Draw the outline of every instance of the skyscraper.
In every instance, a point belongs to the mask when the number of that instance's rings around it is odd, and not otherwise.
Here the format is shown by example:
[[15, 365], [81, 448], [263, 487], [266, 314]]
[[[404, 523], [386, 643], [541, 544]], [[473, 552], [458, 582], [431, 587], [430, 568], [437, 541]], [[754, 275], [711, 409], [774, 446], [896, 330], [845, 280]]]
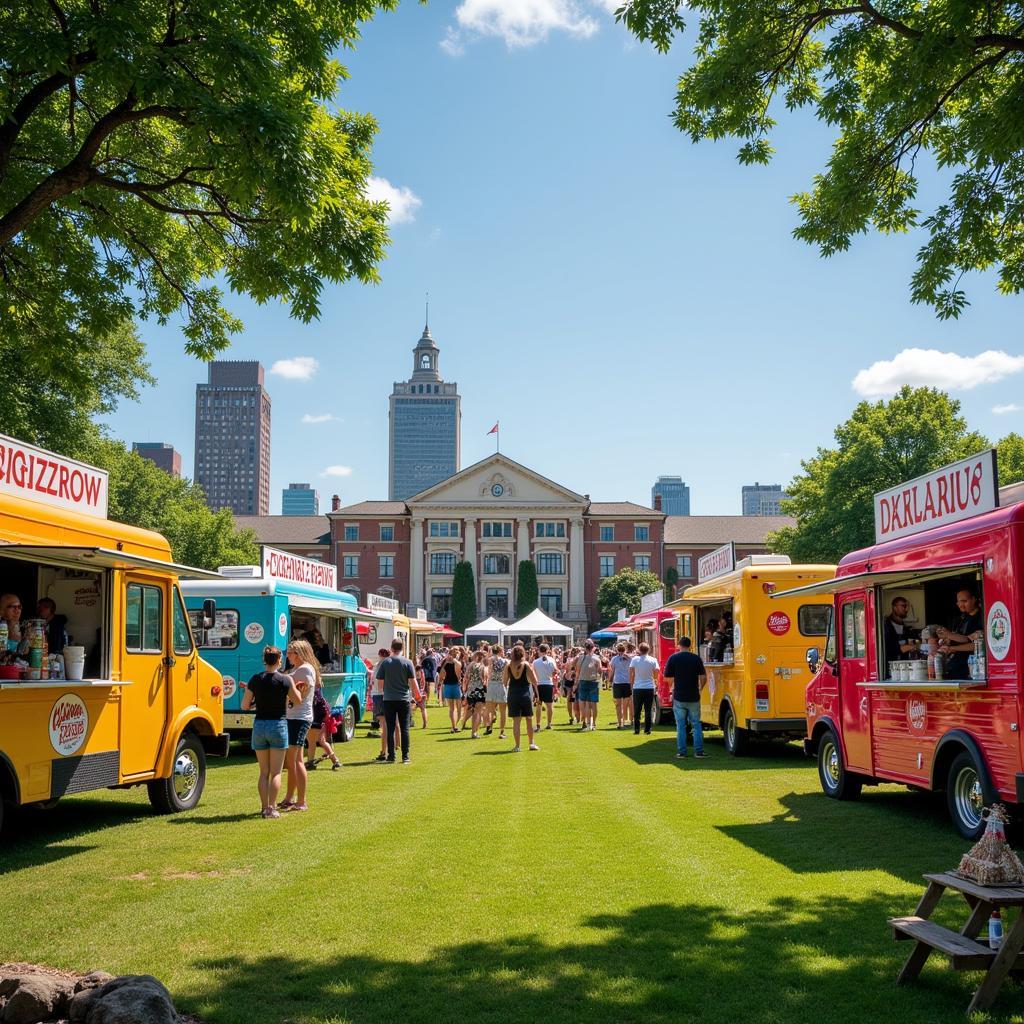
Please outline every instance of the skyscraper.
[[458, 472], [460, 465], [461, 400], [456, 383], [445, 383], [440, 376], [438, 364], [439, 350], [426, 324], [423, 333], [413, 351], [414, 363], [412, 376], [408, 381], [395, 383], [390, 397], [389, 430], [389, 500], [403, 500]]
[[667, 476], [661, 475], [651, 489], [652, 507], [656, 507], [655, 498], [661, 497], [661, 510], [668, 515], [679, 515], [686, 516], [690, 515], [690, 494], [689, 487], [685, 484], [680, 476]]
[[135, 442], [132, 446], [133, 452], [150, 461], [169, 475], [176, 478], [181, 478], [181, 456], [171, 444], [160, 442]]
[[208, 505], [214, 509], [226, 507], [238, 515], [267, 515], [270, 507], [270, 441], [271, 399], [264, 387], [264, 369], [258, 361], [216, 361], [209, 363], [207, 383], [196, 386], [195, 451], [195, 480], [204, 489]]
[[790, 498], [780, 484], [762, 485], [755, 481], [755, 485], [742, 485], [742, 515], [747, 516], [767, 516], [783, 514], [781, 508], [781, 502]]
[[282, 493], [282, 515], [303, 515], [307, 516], [319, 514], [319, 496], [309, 483], [291, 483]]

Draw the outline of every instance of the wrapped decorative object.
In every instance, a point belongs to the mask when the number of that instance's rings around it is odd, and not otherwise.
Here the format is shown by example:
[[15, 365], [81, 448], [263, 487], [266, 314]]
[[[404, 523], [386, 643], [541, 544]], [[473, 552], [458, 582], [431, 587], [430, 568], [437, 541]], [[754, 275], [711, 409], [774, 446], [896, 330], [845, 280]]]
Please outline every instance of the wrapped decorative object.
[[984, 834], [971, 850], [963, 856], [956, 874], [983, 885], [1016, 885], [1024, 883], [1024, 866], [1008, 844], [1005, 835], [1005, 825], [1009, 820], [1005, 808], [1000, 804], [995, 804], [981, 812], [986, 824]]

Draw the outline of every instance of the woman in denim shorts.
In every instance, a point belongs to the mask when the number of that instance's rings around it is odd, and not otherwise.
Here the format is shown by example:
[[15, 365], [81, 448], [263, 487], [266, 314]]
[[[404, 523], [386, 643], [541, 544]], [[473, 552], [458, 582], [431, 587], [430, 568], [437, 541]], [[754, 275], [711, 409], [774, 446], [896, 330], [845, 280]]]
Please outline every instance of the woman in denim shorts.
[[283, 653], [275, 646], [266, 646], [263, 653], [265, 670], [250, 678], [242, 703], [242, 710], [247, 711], [255, 706], [251, 743], [258, 760], [260, 772], [258, 786], [262, 808], [261, 813], [263, 818], [280, 818], [280, 813], [275, 806], [281, 785], [281, 774], [288, 746], [288, 733], [286, 721], [287, 705], [290, 699], [294, 704], [301, 704], [302, 697], [289, 677], [279, 672]]
[[286, 796], [277, 806], [279, 810], [298, 811], [307, 811], [306, 794], [308, 778], [303, 756], [307, 735], [313, 721], [313, 700], [316, 687], [321, 684], [320, 664], [316, 657], [311, 644], [305, 640], [295, 640], [288, 644], [287, 653], [289, 662], [294, 666], [289, 674], [302, 699], [299, 705], [291, 702], [286, 713], [286, 722], [288, 733], [288, 747], [285, 763], [287, 777]]

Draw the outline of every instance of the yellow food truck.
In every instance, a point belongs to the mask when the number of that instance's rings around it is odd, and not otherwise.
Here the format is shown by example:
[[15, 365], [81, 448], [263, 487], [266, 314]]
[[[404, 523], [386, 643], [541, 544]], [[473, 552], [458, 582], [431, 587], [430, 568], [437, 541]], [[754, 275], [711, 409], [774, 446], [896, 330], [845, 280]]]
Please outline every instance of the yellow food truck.
[[195, 807], [204, 789], [207, 754], [227, 755], [228, 737], [224, 732], [220, 673], [199, 659], [177, 582], [179, 577], [218, 575], [172, 563], [168, 543], [161, 535], [108, 520], [105, 472], [0, 435], [0, 641], [7, 639], [0, 652], [0, 830], [6, 805], [46, 805], [63, 796], [107, 787], [122, 788], [146, 784], [153, 807], [164, 813]]
[[822, 654], [831, 606], [826, 598], [771, 598], [787, 590], [834, 578], [834, 565], [792, 565], [786, 555], [753, 555], [736, 562], [734, 545], [727, 544], [698, 560], [698, 584], [687, 588], [681, 597], [667, 606], [677, 611], [676, 636], [686, 635], [705, 661], [707, 680], [701, 695], [701, 722], [710, 728], [721, 728], [728, 753], [743, 755], [751, 737], [802, 738], [806, 733], [805, 689], [812, 675], [807, 665], [807, 651], [814, 646]]

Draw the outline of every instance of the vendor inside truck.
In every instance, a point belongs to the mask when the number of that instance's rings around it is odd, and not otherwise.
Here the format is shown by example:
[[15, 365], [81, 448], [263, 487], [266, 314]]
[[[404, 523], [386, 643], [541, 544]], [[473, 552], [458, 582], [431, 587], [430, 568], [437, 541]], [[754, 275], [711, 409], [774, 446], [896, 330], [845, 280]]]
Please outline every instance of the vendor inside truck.
[[946, 655], [946, 665], [947, 677], [956, 679], [968, 677], [968, 657], [974, 650], [974, 642], [983, 632], [983, 615], [977, 594], [973, 588], [965, 586], [957, 591], [956, 598], [958, 613], [950, 628], [939, 627], [937, 631], [941, 649]]

